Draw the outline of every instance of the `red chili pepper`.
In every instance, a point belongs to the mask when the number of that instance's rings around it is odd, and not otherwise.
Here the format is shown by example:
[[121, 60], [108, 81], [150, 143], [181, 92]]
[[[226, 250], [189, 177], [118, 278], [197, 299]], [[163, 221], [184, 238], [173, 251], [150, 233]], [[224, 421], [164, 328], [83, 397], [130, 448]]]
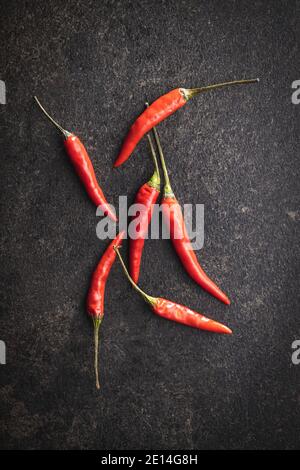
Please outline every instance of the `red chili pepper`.
[[98, 359], [99, 337], [99, 330], [104, 314], [104, 300], [106, 283], [112, 266], [116, 258], [116, 253], [113, 247], [119, 247], [126, 232], [122, 231], [117, 236], [109, 245], [102, 256], [92, 276], [86, 304], [88, 314], [92, 317], [94, 325], [95, 356], [94, 362], [96, 379], [96, 387], [99, 389]]
[[136, 228], [137, 234], [136, 238], [131, 238], [129, 245], [129, 268], [130, 274], [136, 284], [138, 282], [142, 256], [145, 239], [152, 216], [154, 206], [160, 193], [160, 178], [158, 165], [152, 141], [150, 135], [147, 135], [153, 160], [155, 166], [155, 170], [152, 176], [148, 182], [141, 186], [135, 198], [134, 203], [142, 206], [139, 212], [132, 220], [132, 222], [138, 218], [139, 222]]
[[226, 326], [192, 310], [185, 306], [178, 304], [166, 299], [157, 297], [153, 297], [142, 291], [132, 279], [129, 274], [117, 247], [114, 248], [122, 265], [125, 274], [129, 281], [135, 289], [151, 307], [153, 312], [158, 315], [167, 319], [189, 326], [199, 329], [214, 332], [216, 333], [231, 334], [232, 330]]
[[136, 120], [131, 127], [124, 141], [120, 152], [114, 164], [114, 168], [121, 165], [128, 159], [138, 143], [146, 133], [148, 133], [152, 128], [185, 105], [188, 100], [194, 96], [206, 91], [231, 85], [245, 84], [257, 82], [259, 79], [251, 79], [249, 80], [240, 80], [234, 81], [211, 85], [204, 87], [190, 89], [180, 88], [175, 89], [160, 97], [149, 106]]
[[164, 221], [170, 229], [170, 238], [175, 249], [183, 265], [190, 277], [204, 289], [221, 301], [228, 305], [230, 304], [230, 300], [228, 298], [214, 282], [209, 278], [200, 265], [191, 244], [185, 224], [181, 208], [173, 192], [171, 187], [167, 170], [162, 149], [156, 128], [153, 129], [158, 148], [164, 175], [165, 183], [163, 196], [161, 204]]
[[51, 122], [60, 130], [64, 137], [64, 145], [68, 155], [75, 169], [87, 192], [89, 197], [95, 205], [100, 207], [104, 214], [109, 216], [113, 221], [117, 221], [117, 218], [114, 212], [109, 205], [98, 183], [92, 163], [84, 146], [78, 137], [63, 128], [48, 114], [39, 101], [36, 96], [34, 98], [41, 109]]

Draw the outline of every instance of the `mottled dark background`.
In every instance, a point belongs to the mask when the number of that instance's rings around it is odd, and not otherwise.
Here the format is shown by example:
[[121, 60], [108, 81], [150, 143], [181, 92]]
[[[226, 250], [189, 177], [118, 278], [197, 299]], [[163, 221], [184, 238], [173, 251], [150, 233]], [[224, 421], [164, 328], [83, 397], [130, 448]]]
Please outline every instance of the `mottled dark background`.
[[[300, 443], [300, 366], [291, 364], [292, 342], [300, 338], [299, 301], [299, 106], [291, 104], [292, 82], [300, 78], [299, 29], [300, 1], [156, 1], [56, 1], [42, 2], [1, 0], [1, 77], [7, 85], [7, 105], [1, 105], [1, 323], [0, 338], [7, 343], [7, 365], [1, 365], [1, 447], [12, 449], [207, 449], [298, 448]], [[119, 194], [132, 196], [153, 171], [145, 142], [141, 143], [130, 162], [117, 171], [111, 167], [131, 122], [143, 108], [145, 95], [150, 101], [176, 86], [192, 87], [229, 79], [260, 76], [261, 84], [218, 91], [194, 99], [188, 106], [159, 126], [174, 188], [181, 203], [205, 203], [205, 246], [198, 255], [208, 272], [233, 299], [230, 309], [209, 296], [187, 277], [168, 241], [147, 241], [140, 284], [150, 293], [167, 296], [228, 324], [234, 331], [233, 337], [223, 337], [190, 329], [155, 317], [124, 279], [119, 265], [115, 265], [107, 286], [106, 311], [101, 343], [101, 392], [95, 390], [93, 372], [92, 325], [83, 308], [90, 275], [107, 243], [97, 240], [95, 229], [98, 219], [65, 154], [61, 138], [41, 113], [31, 98], [36, 93], [51, 113], [67, 128], [78, 134], [87, 146], [108, 199], [117, 205]]]

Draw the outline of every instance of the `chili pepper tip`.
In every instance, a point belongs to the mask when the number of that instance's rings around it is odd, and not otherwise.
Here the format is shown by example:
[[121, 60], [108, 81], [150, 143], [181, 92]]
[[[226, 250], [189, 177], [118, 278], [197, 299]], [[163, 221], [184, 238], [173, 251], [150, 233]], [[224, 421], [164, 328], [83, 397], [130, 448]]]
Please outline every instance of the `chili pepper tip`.
[[233, 333], [231, 329], [225, 325], [220, 323], [216, 321], [213, 321], [214, 328], [215, 329], [211, 330], [217, 333], [223, 334], [230, 335]]
[[224, 334], [229, 334], [229, 335], [233, 334], [232, 330], [228, 327], [226, 327], [227, 329], [227, 331], [224, 331]]

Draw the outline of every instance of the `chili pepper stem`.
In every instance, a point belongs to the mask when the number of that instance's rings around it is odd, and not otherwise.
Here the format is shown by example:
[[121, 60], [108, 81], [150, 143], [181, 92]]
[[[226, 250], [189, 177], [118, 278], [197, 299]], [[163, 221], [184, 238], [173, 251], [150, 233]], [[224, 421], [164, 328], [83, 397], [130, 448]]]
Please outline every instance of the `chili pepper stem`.
[[94, 329], [94, 364], [96, 383], [96, 388], [100, 390], [99, 375], [98, 357], [99, 353], [99, 331], [102, 320], [102, 318], [97, 317], [93, 317]]
[[200, 93], [212, 90], [234, 85], [238, 85], [249, 84], [259, 82], [259, 78], [255, 78], [257, 79], [250, 79], [238, 80], [221, 83], [210, 85], [204, 87], [200, 87], [191, 89], [185, 89], [183, 88], [181, 89], [184, 96], [187, 101], [194, 96], [199, 94]]
[[118, 256], [120, 262], [122, 266], [124, 273], [126, 276], [128, 280], [134, 288], [143, 298], [143, 299], [151, 305], [155, 305], [157, 299], [147, 294], [134, 282], [129, 273], [117, 246], [115, 246], [114, 249]]
[[174, 196], [174, 194], [171, 186], [170, 183], [168, 172], [165, 161], [160, 141], [156, 127], [153, 127], [153, 130], [155, 138], [159, 153], [164, 176], [165, 183], [164, 186], [164, 196]]
[[[151, 186], [157, 189], [158, 190], [160, 190], [160, 173], [157, 159], [156, 154], [151, 136], [150, 134], [147, 134], [147, 136], [150, 148], [152, 159], [154, 164], [155, 170], [153, 174], [148, 183]], [[144, 106], [149, 107], [149, 102], [146, 102]]]
[[154, 173], [148, 182], [149, 185], [157, 189], [158, 190], [160, 190], [160, 175], [158, 163], [153, 143], [151, 136], [148, 133], [147, 136], [151, 152], [152, 159], [155, 167]]
[[54, 126], [59, 130], [60, 130], [66, 139], [72, 134], [70, 132], [66, 130], [60, 125], [52, 118], [41, 104], [37, 97], [35, 95], [34, 98], [38, 105], [42, 111]]

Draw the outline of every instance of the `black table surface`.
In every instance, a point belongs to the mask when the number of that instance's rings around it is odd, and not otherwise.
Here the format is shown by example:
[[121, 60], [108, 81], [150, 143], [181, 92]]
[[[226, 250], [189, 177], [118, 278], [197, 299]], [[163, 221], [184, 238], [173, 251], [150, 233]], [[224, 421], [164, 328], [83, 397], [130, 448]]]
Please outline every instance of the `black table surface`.
[[[195, 1], [64, 1], [34, 2], [10, 0], [1, 4], [1, 77], [6, 86], [6, 105], [0, 105], [1, 125], [1, 308], [0, 339], [6, 343], [7, 364], [1, 366], [1, 448], [12, 449], [212, 449], [296, 449], [300, 442], [300, 366], [292, 364], [292, 342], [300, 338], [299, 307], [299, 106], [292, 103], [292, 83], [299, 78], [299, 1]], [[128, 195], [131, 202], [137, 189], [151, 175], [152, 165], [145, 139], [141, 142], [130, 161], [118, 170], [111, 168], [124, 137], [134, 119], [143, 109], [146, 96], [151, 101], [175, 87], [193, 87], [226, 80], [259, 77], [259, 84], [203, 94], [159, 126], [174, 189], [180, 203], [205, 204], [205, 244], [197, 256], [208, 273], [230, 296], [232, 304], [228, 308], [199, 288], [185, 273], [168, 239], [146, 241], [140, 285], [149, 293], [170, 298], [229, 325], [235, 333], [229, 337], [202, 332], [157, 318], [125, 280], [119, 264], [115, 263], [107, 286], [104, 319], [101, 331], [100, 365], [101, 391], [94, 387], [92, 323], [86, 314], [84, 304], [91, 273], [108, 243], [96, 237], [96, 226], [99, 220], [66, 155], [59, 134], [42, 115], [32, 98], [36, 94], [54, 117], [84, 140], [107, 198], [118, 207], [118, 195]], [[127, 241], [122, 250], [127, 257]]]

